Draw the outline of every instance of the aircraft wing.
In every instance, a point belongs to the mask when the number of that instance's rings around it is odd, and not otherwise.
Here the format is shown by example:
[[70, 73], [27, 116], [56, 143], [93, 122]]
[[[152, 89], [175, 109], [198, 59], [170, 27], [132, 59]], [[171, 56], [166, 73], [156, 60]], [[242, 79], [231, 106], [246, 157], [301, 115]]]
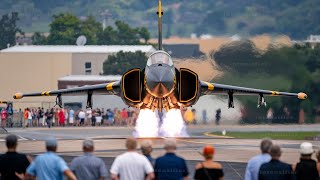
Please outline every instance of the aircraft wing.
[[65, 95], [88, 95], [88, 100], [89, 106], [92, 105], [91, 95], [95, 94], [108, 95], [108, 94], [113, 95], [120, 95], [121, 88], [120, 87], [120, 81], [115, 81], [115, 82], [99, 84], [94, 85], [90, 85], [79, 87], [50, 91], [46, 91], [34, 93], [25, 93], [27, 94], [21, 93], [17, 93], [12, 97], [15, 99], [22, 99], [23, 97], [27, 97], [48, 96], [57, 96], [57, 98], [59, 102], [57, 102], [58, 105], [62, 105], [60, 96]]
[[229, 107], [233, 107], [233, 95], [256, 95], [260, 96], [258, 104], [258, 106], [265, 104], [264, 96], [286, 96], [295, 97], [299, 99], [306, 99], [307, 95], [306, 94], [301, 92], [299, 93], [280, 92], [276, 91], [258, 89], [250, 88], [235, 86], [221, 84], [205, 82], [206, 81], [200, 81], [201, 87], [201, 95], [207, 95], [220, 94], [229, 95]]
[[7, 104], [9, 102], [5, 101], [1, 101], [0, 99], [0, 104]]

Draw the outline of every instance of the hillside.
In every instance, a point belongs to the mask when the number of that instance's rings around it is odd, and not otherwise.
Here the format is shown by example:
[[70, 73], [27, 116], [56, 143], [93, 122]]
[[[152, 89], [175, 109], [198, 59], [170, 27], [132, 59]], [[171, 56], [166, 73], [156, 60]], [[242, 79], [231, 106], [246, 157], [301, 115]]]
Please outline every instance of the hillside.
[[[231, 1], [215, 0], [198, 0], [194, 1], [186, 0], [163, 0], [165, 13], [164, 20], [164, 36], [190, 36], [191, 33], [201, 34], [224, 35], [229, 35], [238, 34], [242, 36], [248, 36], [265, 33], [278, 35], [282, 33], [294, 39], [304, 39], [310, 34], [320, 34], [320, 8], [318, 0], [261, 0], [257, 1], [247, 0], [235, 0]], [[108, 21], [108, 25], [113, 24], [114, 20], [123, 20], [131, 25], [138, 26], [145, 26], [150, 29], [151, 33], [155, 36], [157, 23], [155, 14], [157, 2], [156, 0], [97, 0], [36, 0], [1, 0], [0, 15], [15, 11], [19, 13], [21, 18], [20, 25], [23, 31], [28, 32], [32, 32], [36, 31], [47, 32], [49, 28], [48, 25], [51, 21], [52, 15], [61, 12], [71, 12], [80, 17], [92, 15], [98, 20], [102, 22], [102, 18], [101, 14], [106, 11], [112, 14], [112, 20]]]

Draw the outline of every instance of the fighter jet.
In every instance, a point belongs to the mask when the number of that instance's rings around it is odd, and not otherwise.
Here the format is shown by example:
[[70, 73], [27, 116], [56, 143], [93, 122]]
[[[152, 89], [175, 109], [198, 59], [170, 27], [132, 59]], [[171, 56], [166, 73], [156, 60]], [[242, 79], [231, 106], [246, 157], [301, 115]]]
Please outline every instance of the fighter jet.
[[163, 18], [162, 4], [161, 0], [158, 0], [158, 10], [157, 14], [158, 18], [158, 50], [151, 54], [144, 69], [134, 68], [124, 73], [120, 81], [113, 82], [59, 90], [38, 92], [39, 93], [29, 93], [25, 94], [21, 93], [17, 93], [14, 95], [14, 99], [20, 99], [24, 97], [43, 96], [56, 96], [56, 104], [62, 107], [61, 95], [87, 95], [87, 107], [92, 107], [92, 95], [96, 94], [111, 95], [116, 95], [121, 97], [124, 102], [129, 106], [141, 109], [162, 110], [178, 109], [182, 107], [188, 107], [194, 105], [201, 95], [210, 95], [223, 94], [229, 97], [228, 108], [234, 108], [233, 97], [235, 95], [258, 95], [258, 106], [266, 105], [264, 97], [267, 96], [284, 96], [295, 97], [301, 99], [306, 99], [307, 95], [303, 92], [297, 93], [282, 92], [249, 88], [207, 82], [199, 80], [198, 74], [188, 68], [182, 68], [178, 69], [174, 67], [173, 61], [170, 55], [162, 49], [162, 16]]

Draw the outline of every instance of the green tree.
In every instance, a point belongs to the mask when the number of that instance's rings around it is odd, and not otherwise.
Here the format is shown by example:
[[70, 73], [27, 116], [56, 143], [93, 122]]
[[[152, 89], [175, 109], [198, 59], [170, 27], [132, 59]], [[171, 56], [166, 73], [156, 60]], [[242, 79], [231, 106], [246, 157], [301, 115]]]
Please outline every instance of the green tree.
[[102, 27], [101, 23], [96, 21], [93, 16], [92, 17], [91, 15], [87, 17], [86, 20], [85, 20], [80, 23], [80, 27], [81, 35], [82, 35], [86, 36], [87, 40], [87, 43], [85, 44], [92, 45], [96, 45], [98, 42], [98, 34], [102, 32]]
[[117, 55], [112, 55], [108, 56], [108, 58], [103, 64], [103, 73], [104, 75], [115, 74], [122, 74], [126, 72], [128, 70], [134, 68], [138, 68], [142, 69], [145, 67], [147, 59], [146, 54], [140, 51], [132, 52], [125, 52], [121, 51], [116, 54]]
[[32, 44], [35, 45], [46, 45], [47, 43], [47, 39], [43, 34], [39, 32], [35, 32], [32, 36], [31, 38], [32, 40]]
[[138, 29], [132, 28], [127, 24], [121, 21], [116, 21], [115, 24], [117, 28], [118, 40], [118, 44], [121, 45], [134, 45], [139, 44], [139, 33]]
[[145, 42], [143, 43], [147, 44], [147, 43], [150, 38], [150, 34], [148, 30], [146, 29], [148, 28], [143, 27], [139, 29], [139, 34], [142, 39], [144, 39]]
[[97, 36], [98, 36], [98, 39], [97, 44], [100, 45], [105, 45], [118, 44], [118, 35], [116, 30], [115, 30], [110, 26], [108, 26], [108, 27], [104, 29], [105, 30], [99, 32]]
[[51, 24], [49, 25], [50, 27], [50, 34], [48, 37], [48, 44], [51, 45], [72, 45], [76, 44], [76, 40], [79, 35], [81, 35], [80, 20], [75, 16], [69, 13], [61, 13], [63, 14], [55, 15], [53, 16], [53, 20]]
[[16, 24], [19, 19], [18, 14], [17, 12], [13, 12], [10, 17], [9, 14], [4, 14], [0, 20], [0, 49], [2, 49], [7, 48], [7, 44], [9, 44], [11, 46], [15, 45], [16, 41], [16, 34], [18, 33], [23, 34], [23, 33], [17, 25], [18, 24]]

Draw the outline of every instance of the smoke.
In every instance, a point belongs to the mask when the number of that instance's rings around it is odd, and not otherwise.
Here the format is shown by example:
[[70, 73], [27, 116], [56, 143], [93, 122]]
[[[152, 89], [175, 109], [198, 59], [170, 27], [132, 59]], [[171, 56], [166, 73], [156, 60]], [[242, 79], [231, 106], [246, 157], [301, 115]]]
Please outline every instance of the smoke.
[[187, 132], [185, 123], [182, 117], [181, 111], [178, 109], [172, 109], [165, 113], [164, 114], [162, 120], [162, 125], [161, 123], [160, 131], [159, 135], [163, 137], [189, 137], [188, 133]]
[[156, 113], [149, 109], [141, 109], [136, 124], [135, 130], [133, 134], [134, 137], [158, 137], [159, 129], [159, 123], [160, 119], [158, 115], [157, 114], [159, 113]]
[[144, 110], [140, 110], [136, 125], [135, 130], [133, 134], [134, 137], [183, 137], [189, 137], [188, 132], [187, 134], [186, 126], [182, 117], [181, 112], [180, 110], [176, 109], [169, 110], [169, 112], [163, 113], [161, 121], [157, 111], [154, 112], [148, 109], [142, 109]]

